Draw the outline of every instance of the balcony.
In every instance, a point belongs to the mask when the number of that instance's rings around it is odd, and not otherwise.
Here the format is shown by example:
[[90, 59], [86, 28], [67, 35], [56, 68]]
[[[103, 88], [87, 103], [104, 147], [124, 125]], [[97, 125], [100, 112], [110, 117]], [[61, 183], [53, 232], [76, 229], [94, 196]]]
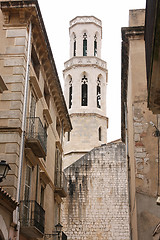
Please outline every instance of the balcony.
[[44, 128], [42, 123], [39, 117], [30, 117], [32, 118], [27, 118], [26, 135], [26, 143], [27, 147], [31, 148], [34, 154], [38, 157], [45, 157], [47, 152], [47, 136], [46, 129]]
[[60, 171], [56, 171], [55, 176], [55, 193], [56, 193], [61, 197], [66, 197], [67, 195], [67, 180], [65, 175], [64, 172]]
[[29, 201], [21, 201], [20, 204], [20, 214], [21, 232], [24, 234], [28, 237], [33, 238], [42, 238], [44, 234], [45, 215], [45, 211], [44, 210], [36, 201], [31, 200]]

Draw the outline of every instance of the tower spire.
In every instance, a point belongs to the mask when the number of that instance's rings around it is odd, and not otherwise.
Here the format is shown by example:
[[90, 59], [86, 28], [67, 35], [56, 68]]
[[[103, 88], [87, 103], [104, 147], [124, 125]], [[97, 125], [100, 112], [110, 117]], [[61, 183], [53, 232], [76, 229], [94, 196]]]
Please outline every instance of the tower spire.
[[70, 21], [70, 26], [69, 30], [70, 38], [70, 58], [66, 63], [65, 61], [64, 77], [65, 86], [64, 86], [66, 102], [68, 107], [73, 129], [69, 136], [65, 136], [64, 143], [64, 167], [68, 166], [95, 147], [99, 146], [107, 142], [107, 131], [108, 119], [106, 116], [106, 101], [107, 69], [107, 63], [101, 59], [102, 21], [93, 16], [79, 16]]

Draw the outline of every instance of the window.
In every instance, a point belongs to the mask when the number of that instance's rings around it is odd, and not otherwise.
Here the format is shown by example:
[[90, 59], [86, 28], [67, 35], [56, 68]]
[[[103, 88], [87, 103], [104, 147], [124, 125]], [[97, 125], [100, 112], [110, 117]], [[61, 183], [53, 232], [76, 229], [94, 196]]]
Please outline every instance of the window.
[[44, 87], [44, 97], [48, 107], [49, 109], [50, 103], [50, 94], [47, 86], [45, 82]]
[[60, 138], [61, 127], [60, 122], [57, 116], [56, 123], [56, 129], [59, 136]]
[[43, 208], [44, 206], [44, 193], [45, 189], [41, 184], [41, 188], [40, 199], [40, 204]]
[[24, 198], [25, 201], [29, 201], [30, 197], [31, 187], [31, 177], [32, 169], [28, 164], [26, 167], [26, 172], [25, 183]]
[[95, 34], [94, 41], [94, 56], [97, 56], [97, 36]]
[[55, 159], [55, 167], [56, 171], [60, 172], [62, 168], [62, 156], [61, 152], [57, 146], [56, 145]]
[[83, 38], [83, 56], [87, 56], [87, 35], [88, 34], [84, 33]]
[[33, 45], [32, 44], [31, 58], [32, 65], [36, 75], [39, 80], [40, 66], [40, 65], [38, 57], [35, 49]]
[[74, 33], [74, 47], [73, 56], [76, 56], [76, 35]]
[[29, 118], [30, 118], [28, 122], [29, 125], [26, 127], [30, 128], [28, 129], [29, 131], [30, 137], [34, 137], [36, 122], [36, 117], [35, 119], [36, 113], [36, 99], [34, 94], [32, 93], [34, 92], [31, 92], [30, 105], [29, 114]]
[[55, 182], [54, 182], [56, 187], [61, 187], [62, 173], [62, 154], [58, 147], [56, 145], [55, 160]]
[[101, 83], [99, 78], [98, 76], [97, 83], [97, 108], [101, 108], [101, 88], [100, 83]]
[[69, 110], [71, 108], [72, 104], [72, 77], [69, 82]]
[[82, 94], [82, 100], [81, 105], [83, 106], [87, 106], [88, 104], [88, 85], [87, 84], [88, 80], [84, 74], [84, 77], [82, 79], [82, 90], [81, 88]]
[[99, 140], [100, 142], [102, 137], [101, 134], [101, 127], [99, 127], [98, 132], [99, 136]]
[[31, 92], [30, 105], [30, 113], [29, 113], [31, 118], [35, 118], [36, 106], [36, 98], [34, 94], [32, 93], [34, 92]]
[[24, 192], [24, 203], [23, 214], [24, 220], [29, 218], [29, 210], [30, 212], [29, 205], [30, 207], [29, 203], [31, 191], [31, 179], [32, 169], [28, 164], [26, 167], [25, 185], [23, 186], [25, 187]]
[[68, 141], [70, 141], [70, 132], [68, 132]]

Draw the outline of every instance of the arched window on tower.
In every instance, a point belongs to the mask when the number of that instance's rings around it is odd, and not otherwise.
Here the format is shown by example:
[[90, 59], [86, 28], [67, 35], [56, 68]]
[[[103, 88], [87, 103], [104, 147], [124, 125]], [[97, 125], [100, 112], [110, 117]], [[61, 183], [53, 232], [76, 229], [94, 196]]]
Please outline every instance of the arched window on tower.
[[82, 98], [81, 105], [83, 106], [87, 106], [88, 104], [88, 84], [87, 86], [88, 80], [84, 74], [84, 77], [82, 79], [82, 85], [81, 89], [82, 93]]
[[98, 76], [97, 83], [97, 108], [101, 108], [101, 88], [100, 84], [101, 84], [99, 77]]
[[83, 56], [87, 56], [87, 35], [85, 32], [83, 35]]
[[74, 33], [74, 44], [73, 48], [74, 46], [73, 52], [73, 56], [76, 56], [76, 35]]
[[69, 85], [69, 110], [71, 108], [72, 104], [72, 78], [70, 78]]
[[97, 36], [95, 34], [94, 39], [94, 56], [98, 57], [97, 56]]
[[102, 135], [101, 137], [102, 132], [101, 131], [101, 127], [99, 127], [98, 132], [99, 137], [98, 135], [99, 139], [100, 142], [102, 139]]

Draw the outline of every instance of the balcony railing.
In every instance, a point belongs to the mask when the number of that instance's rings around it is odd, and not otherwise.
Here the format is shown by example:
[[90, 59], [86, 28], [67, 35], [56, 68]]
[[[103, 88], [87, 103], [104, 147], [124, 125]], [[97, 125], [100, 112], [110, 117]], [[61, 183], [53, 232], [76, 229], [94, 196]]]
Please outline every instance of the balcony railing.
[[29, 117], [31, 118], [27, 118], [26, 135], [26, 140], [27, 146], [29, 146], [32, 150], [36, 156], [41, 157], [45, 157], [47, 152], [47, 136], [46, 129], [44, 128], [42, 123], [39, 117]]
[[33, 200], [29, 200], [31, 201], [21, 201], [20, 204], [20, 215], [21, 231], [26, 235], [33, 238], [40, 238], [43, 236], [44, 232], [45, 216], [45, 212], [43, 208], [35, 201]]
[[56, 171], [55, 174], [55, 192], [57, 193], [62, 197], [66, 197], [67, 195], [67, 180], [65, 175], [64, 172], [60, 171]]

